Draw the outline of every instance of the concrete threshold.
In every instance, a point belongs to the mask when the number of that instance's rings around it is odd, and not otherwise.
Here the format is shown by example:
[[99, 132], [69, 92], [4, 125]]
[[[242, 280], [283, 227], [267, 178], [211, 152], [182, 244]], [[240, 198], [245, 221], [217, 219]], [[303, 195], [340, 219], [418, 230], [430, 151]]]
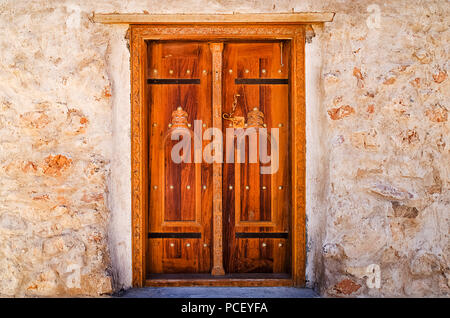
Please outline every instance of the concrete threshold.
[[133, 288], [120, 293], [115, 297], [132, 298], [314, 298], [321, 297], [311, 289], [288, 287], [145, 287], [143, 288]]

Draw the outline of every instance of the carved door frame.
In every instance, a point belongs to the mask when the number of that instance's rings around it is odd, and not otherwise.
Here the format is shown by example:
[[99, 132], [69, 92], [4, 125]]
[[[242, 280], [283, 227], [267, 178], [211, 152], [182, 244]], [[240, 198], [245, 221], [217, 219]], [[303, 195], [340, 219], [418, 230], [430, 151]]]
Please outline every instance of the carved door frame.
[[[131, 168], [132, 222], [132, 286], [139, 287], [154, 284], [146, 279], [146, 269], [148, 198], [148, 115], [147, 90], [146, 91], [147, 47], [146, 41], [157, 40], [206, 40], [210, 41], [239, 40], [291, 40], [290, 92], [291, 134], [290, 142], [291, 156], [292, 209], [291, 214], [291, 279], [278, 284], [304, 287], [306, 262], [305, 203], [306, 177], [305, 118], [306, 107], [305, 98], [305, 24], [280, 24], [236, 23], [216, 24], [212, 23], [196, 25], [170, 24], [162, 25], [156, 24], [130, 25], [131, 79]], [[259, 280], [253, 282], [249, 280], [222, 282], [222, 285], [247, 286], [266, 286], [270, 283]], [[211, 285], [210, 281], [206, 279], [205, 284]]]

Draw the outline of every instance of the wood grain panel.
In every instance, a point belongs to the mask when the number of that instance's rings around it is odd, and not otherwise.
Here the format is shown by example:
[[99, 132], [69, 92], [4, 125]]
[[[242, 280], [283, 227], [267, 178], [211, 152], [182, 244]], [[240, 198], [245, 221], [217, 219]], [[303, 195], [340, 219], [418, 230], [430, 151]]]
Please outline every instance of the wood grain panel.
[[[148, 238], [149, 247], [148, 266], [147, 273], [205, 273], [211, 271], [212, 213], [212, 187], [211, 168], [201, 163], [194, 163], [193, 147], [189, 154], [191, 162], [174, 163], [171, 157], [172, 146], [179, 142], [171, 140], [171, 133], [179, 128], [172, 127], [172, 113], [179, 107], [188, 114], [185, 130], [190, 132], [181, 138], [190, 138], [192, 148], [194, 143], [194, 120], [199, 119], [211, 126], [211, 54], [207, 43], [197, 42], [183, 42], [155, 41], [148, 44], [148, 76], [153, 79], [200, 79], [200, 84], [149, 83], [148, 88], [150, 108], [157, 110], [150, 113], [149, 137], [150, 135], [149, 165], [151, 178], [150, 191], [149, 232], [156, 233], [201, 233], [201, 238]], [[205, 129], [200, 124], [200, 130]]]
[[335, 14], [334, 12], [295, 12], [293, 13], [275, 13], [225, 14], [166, 14], [124, 13], [94, 13], [93, 20], [98, 23], [133, 24], [161, 24], [165, 25], [176, 24], [178, 25], [183, 24], [193, 25], [206, 24], [219, 24], [223, 23], [232, 24], [275, 24], [275, 29], [281, 24], [292, 24], [296, 26], [300, 24], [332, 22]]
[[[275, 174], [262, 174], [260, 168], [266, 164], [250, 162], [249, 153], [249, 137], [246, 141], [246, 163], [224, 164], [224, 187], [233, 185], [233, 190], [224, 189], [224, 215], [227, 222], [224, 226], [225, 239], [228, 244], [225, 254], [226, 271], [232, 273], [290, 273], [290, 246], [289, 239], [265, 238], [235, 238], [235, 232], [289, 232], [290, 202], [290, 166], [289, 133], [290, 129], [289, 116], [289, 86], [276, 84], [236, 84], [236, 79], [289, 79], [289, 46], [283, 41], [274, 42], [242, 43], [226, 43], [224, 55], [224, 112], [230, 112], [234, 95], [239, 94], [235, 115], [247, 117], [255, 107], [264, 114], [264, 122], [269, 134], [264, 135], [259, 133], [258, 138], [270, 138], [270, 128], [279, 128], [279, 168]], [[267, 155], [271, 155], [271, 141], [268, 141]], [[229, 123], [224, 120], [224, 125]]]
[[167, 286], [171, 287], [194, 286], [225, 286], [248, 287], [288, 286], [292, 286], [292, 280], [288, 274], [274, 274], [266, 273], [262, 274], [245, 273], [241, 274], [229, 274], [222, 276], [215, 276], [200, 274], [192, 274], [194, 275], [184, 274], [180, 275], [174, 274], [162, 274], [150, 275], [148, 280], [146, 282], [146, 286], [150, 287]]

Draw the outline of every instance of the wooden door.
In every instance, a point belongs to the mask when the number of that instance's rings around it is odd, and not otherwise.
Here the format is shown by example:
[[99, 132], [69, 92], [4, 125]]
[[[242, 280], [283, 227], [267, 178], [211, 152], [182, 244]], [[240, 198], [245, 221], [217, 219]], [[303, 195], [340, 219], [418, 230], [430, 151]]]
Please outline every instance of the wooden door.
[[[250, 137], [245, 137], [245, 163], [225, 163], [223, 169], [224, 261], [226, 273], [290, 273], [290, 239], [289, 215], [291, 208], [290, 199], [289, 142], [289, 78], [288, 43], [280, 42], [240, 43], [227, 43], [224, 52], [224, 93], [223, 112], [228, 113], [233, 112], [233, 102], [235, 106], [234, 117], [244, 117], [245, 129], [255, 127], [258, 132], [257, 138], [268, 138], [268, 149], [273, 142], [278, 142], [278, 169], [271, 174], [261, 174], [261, 167], [267, 165], [260, 162], [259, 157], [256, 163], [252, 163], [249, 154]], [[223, 127], [229, 127], [233, 124], [228, 120], [223, 120]], [[237, 147], [238, 136], [232, 140], [233, 147]], [[276, 133], [271, 128], [278, 130], [279, 141], [274, 140]], [[267, 129], [267, 134], [262, 134], [263, 129]], [[258, 153], [262, 150], [257, 145]]]
[[[214, 68], [210, 42], [162, 42], [155, 41], [148, 45], [147, 81], [149, 110], [149, 196], [147, 274], [188, 273], [211, 273], [217, 254], [223, 255], [223, 266], [226, 273], [290, 273], [290, 228], [289, 221], [291, 190], [289, 140], [290, 133], [289, 114], [289, 43], [281, 41], [271, 42], [225, 42], [221, 53], [222, 77], [212, 76]], [[213, 174], [213, 164], [208, 163], [202, 158], [201, 163], [194, 162], [194, 153], [181, 153], [186, 157], [191, 157], [190, 162], [177, 163], [172, 160], [171, 151], [178, 140], [171, 140], [171, 133], [180, 130], [194, 143], [194, 120], [201, 120], [200, 134], [213, 125], [213, 113], [220, 104], [226, 117], [221, 124], [226, 150], [227, 128], [239, 127], [245, 129], [254, 127], [258, 133], [257, 139], [269, 138], [269, 147], [276, 141], [278, 148], [278, 168], [274, 174], [261, 174], [261, 168], [271, 164], [249, 163], [249, 137], [245, 149], [245, 163], [228, 163], [224, 156], [220, 174]], [[223, 236], [213, 233], [213, 185], [222, 182], [222, 224]], [[221, 91], [221, 103], [213, 102], [213, 92]], [[202, 150], [209, 144], [210, 140], [202, 140]], [[271, 128], [277, 128], [278, 134], [272, 133]], [[262, 129], [267, 129], [269, 134], [261, 134]], [[278, 140], [273, 139], [272, 135], [278, 135]], [[222, 244], [213, 244], [222, 239]], [[219, 80], [221, 89], [216, 88]]]
[[211, 55], [208, 43], [200, 42], [153, 42], [148, 47], [148, 67], [147, 71], [149, 104], [149, 170], [150, 174], [148, 233], [147, 273], [207, 273], [211, 271], [211, 255], [212, 233], [211, 221], [212, 205], [212, 167], [207, 164], [193, 162], [193, 151], [189, 154], [179, 153], [191, 156], [191, 162], [174, 162], [171, 157], [172, 147], [179, 141], [171, 139], [171, 134], [178, 130], [188, 132], [190, 138], [193, 146], [194, 120], [202, 120], [201, 130], [211, 127]]

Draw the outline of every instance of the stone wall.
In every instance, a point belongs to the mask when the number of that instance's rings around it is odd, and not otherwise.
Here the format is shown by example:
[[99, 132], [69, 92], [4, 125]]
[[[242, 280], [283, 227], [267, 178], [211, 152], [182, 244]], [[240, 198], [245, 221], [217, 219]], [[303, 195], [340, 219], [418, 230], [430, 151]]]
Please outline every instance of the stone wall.
[[345, 1], [310, 0], [306, 1], [239, 1], [235, 0], [141, 1], [98, 0], [94, 2], [44, 0], [36, 1], [13, 0], [0, 2], [0, 295], [14, 296], [99, 295], [131, 286], [130, 184], [129, 53], [125, 38], [127, 26], [94, 24], [90, 19], [92, 12], [205, 13], [314, 11], [336, 11], [335, 21], [313, 29], [317, 35], [306, 46], [307, 82], [307, 284], [327, 296], [448, 296], [450, 283], [449, 256], [450, 166], [448, 113], [450, 84], [448, 79], [450, 4], [447, 0]]
[[[448, 295], [450, 281], [449, 260], [450, 165], [449, 146], [450, 140], [448, 114], [450, 86], [447, 76], [449, 69], [449, 1], [380, 1], [355, 4], [351, 6], [343, 2], [334, 8], [336, 12], [344, 11], [348, 14], [337, 14], [335, 21], [324, 28], [324, 53], [322, 78], [324, 90], [323, 104], [328, 114], [329, 186], [327, 201], [326, 237], [323, 243], [324, 269], [324, 283], [321, 290], [330, 294], [353, 293], [357, 295], [414, 296]], [[379, 265], [381, 275], [380, 288], [367, 288], [364, 269], [371, 264]], [[380, 13], [379, 27], [370, 27], [374, 21], [368, 20], [367, 6], [377, 2]]]

